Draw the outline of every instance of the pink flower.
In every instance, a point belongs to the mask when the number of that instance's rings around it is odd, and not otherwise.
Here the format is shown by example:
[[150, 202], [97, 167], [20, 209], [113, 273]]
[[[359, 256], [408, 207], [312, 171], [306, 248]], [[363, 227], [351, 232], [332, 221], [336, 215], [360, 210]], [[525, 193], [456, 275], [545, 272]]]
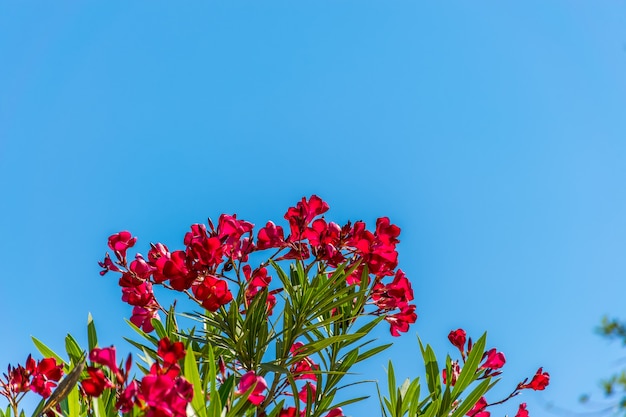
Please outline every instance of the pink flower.
[[145, 376], [142, 380], [140, 386], [140, 390], [137, 395], [148, 407], [148, 411], [144, 416], [157, 417], [165, 416], [178, 417], [186, 417], [186, 409], [193, 397], [193, 386], [185, 379], [181, 377], [172, 378], [170, 375], [156, 375], [152, 373]]
[[260, 250], [271, 248], [279, 248], [285, 245], [283, 228], [280, 226], [276, 226], [273, 222], [269, 221], [266, 226], [260, 229], [258, 233], [257, 242], [257, 248]]
[[120, 394], [116, 403], [116, 408], [123, 413], [128, 413], [132, 410], [134, 405], [138, 404], [137, 395], [139, 391], [139, 386], [137, 381], [133, 379], [128, 385]]
[[119, 372], [118, 371], [118, 367], [116, 361], [116, 351], [114, 346], [104, 348], [93, 348], [89, 355], [89, 359], [93, 362], [107, 367], [115, 373]]
[[102, 276], [106, 274], [107, 272], [112, 271], [117, 272], [121, 272], [120, 268], [117, 267], [113, 262], [110, 257], [108, 253], [104, 255], [106, 256], [102, 262], [98, 262], [99, 266], [103, 268], [103, 270], [98, 273]]
[[[315, 364], [313, 360], [308, 357], [305, 357], [291, 366], [290, 371], [296, 380], [303, 379], [309, 379], [314, 381], [318, 380], [317, 379], [315, 372], [319, 370], [319, 365]], [[290, 353], [294, 356], [304, 353], [304, 344], [301, 342], [295, 342], [290, 349]]]
[[504, 354], [501, 352], [497, 352], [495, 348], [494, 348], [489, 350], [489, 351], [485, 353], [486, 361], [481, 365], [481, 369], [499, 369], [503, 367], [506, 361]]
[[115, 252], [118, 259], [125, 259], [127, 249], [133, 246], [136, 242], [136, 237], [132, 237], [131, 233], [127, 231], [122, 231], [118, 233], [113, 235], [108, 238], [108, 244], [109, 248]]
[[236, 394], [241, 395], [245, 393], [253, 387], [254, 387], [248, 398], [248, 401], [255, 405], [260, 405], [266, 397], [262, 394], [267, 388], [267, 384], [263, 377], [257, 376], [254, 371], [249, 371], [241, 377]]
[[133, 308], [132, 315], [130, 321], [136, 326], [142, 329], [143, 331], [148, 333], [153, 331], [154, 329], [151, 322], [152, 319], [159, 319], [158, 310], [158, 304], [154, 303], [150, 304], [145, 306], [136, 306]]
[[151, 282], [146, 281], [134, 286], [128, 286], [122, 287], [122, 301], [126, 302], [133, 306], [144, 306], [150, 303], [154, 299], [154, 295]]

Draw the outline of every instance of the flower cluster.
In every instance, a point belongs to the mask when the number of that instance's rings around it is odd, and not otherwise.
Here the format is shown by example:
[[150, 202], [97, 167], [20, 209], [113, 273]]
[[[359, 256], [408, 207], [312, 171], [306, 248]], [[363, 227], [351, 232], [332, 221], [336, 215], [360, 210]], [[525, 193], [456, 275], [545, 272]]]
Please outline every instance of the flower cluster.
[[115, 389], [117, 397], [115, 408], [123, 413], [129, 413], [135, 406], [144, 412], [145, 417], [186, 417], [186, 410], [193, 397], [193, 386], [181, 374], [181, 369], [177, 362], [185, 356], [185, 350], [182, 342], [172, 342], [166, 337], [158, 341], [158, 361], [152, 364], [149, 372], [139, 381], [135, 379], [129, 380], [129, 374], [132, 363], [131, 356], [127, 359], [123, 369], [119, 367], [116, 361], [116, 352], [114, 347], [92, 349], [89, 355], [91, 362], [100, 366], [88, 366], [87, 371], [89, 376], [81, 381], [83, 392], [90, 397], [99, 397], [105, 389]]
[[[171, 251], [162, 243], [152, 244], [146, 258], [138, 253], [131, 262], [127, 261], [127, 250], [135, 245], [136, 239], [126, 230], [110, 236], [108, 244], [115, 257], [115, 262], [108, 253], [100, 264], [102, 275], [110, 271], [121, 273], [119, 284], [122, 289], [122, 300], [134, 307], [130, 321], [147, 332], [153, 331], [151, 320], [158, 317], [158, 311], [162, 309], [153, 292], [153, 285], [161, 285], [170, 289], [183, 292], [207, 310], [214, 312], [234, 300], [227, 281], [235, 282], [244, 293], [247, 306], [261, 292], [267, 289], [271, 281], [264, 263], [254, 268], [248, 264], [250, 253], [271, 249], [275, 251], [268, 259], [276, 261], [293, 260], [318, 265], [318, 269], [331, 273], [333, 268], [343, 264], [353, 271], [346, 281], [348, 285], [362, 285], [363, 272], [368, 271], [368, 283], [371, 287], [370, 300], [375, 309], [371, 314], [384, 315], [394, 337], [405, 331], [417, 320], [411, 285], [402, 270], [396, 270], [398, 263], [397, 245], [400, 229], [385, 217], [379, 218], [373, 231], [367, 230], [365, 222], [359, 221], [341, 226], [322, 217], [329, 209], [328, 204], [314, 194], [309, 199], [303, 198], [295, 206], [288, 209], [284, 217], [289, 224], [289, 234], [285, 236], [284, 228], [270, 221], [255, 234], [254, 225], [233, 215], [221, 214], [216, 227], [210, 219], [207, 226], [195, 223], [184, 237], [184, 249]], [[278, 287], [267, 294], [267, 307], [270, 313], [276, 303], [275, 293], [282, 291]], [[383, 283], [384, 277], [393, 277], [392, 283]], [[246, 304], [240, 310], [246, 311]]]
[[20, 365], [16, 367], [12, 366], [8, 366], [7, 373], [3, 374], [4, 379], [0, 379], [0, 394], [8, 399], [10, 403], [14, 403], [19, 395], [31, 391], [40, 395], [44, 398], [48, 398], [51, 394], [52, 390], [63, 375], [63, 365], [57, 363], [56, 359], [52, 358], [45, 358], [36, 362], [29, 354], [24, 366]]
[[[539, 368], [529, 383], [527, 378], [518, 384], [515, 389], [509, 396], [502, 400], [496, 402], [488, 403], [484, 397], [481, 397], [468, 412], [466, 416], [473, 417], [490, 417], [490, 412], [486, 410], [487, 407], [503, 403], [517, 395], [524, 389], [543, 390], [548, 386], [550, 377], [547, 372], [543, 372], [543, 368]], [[501, 375], [501, 369], [506, 362], [505, 355], [493, 348], [483, 353], [483, 361], [477, 370], [479, 379]], [[472, 349], [472, 339], [467, 340], [466, 332], [462, 329], [458, 329], [450, 332], [448, 336], [449, 341], [459, 350], [464, 364]], [[462, 369], [458, 360], [452, 362], [452, 375], [450, 383], [453, 387]], [[518, 411], [515, 417], [528, 417], [528, 412], [526, 409], [526, 403], [521, 403], [519, 407]], [[442, 373], [444, 384], [448, 381], [445, 368]]]

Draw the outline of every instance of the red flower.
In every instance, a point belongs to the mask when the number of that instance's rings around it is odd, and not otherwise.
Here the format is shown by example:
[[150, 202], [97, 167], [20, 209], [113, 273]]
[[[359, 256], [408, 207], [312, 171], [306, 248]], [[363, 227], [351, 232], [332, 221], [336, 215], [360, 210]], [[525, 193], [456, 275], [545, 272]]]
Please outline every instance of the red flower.
[[254, 371], [249, 371], [241, 377], [236, 394], [240, 395], [246, 393], [251, 387], [255, 386], [254, 387], [248, 398], [248, 401], [255, 405], [260, 405], [266, 397], [261, 393], [267, 388], [267, 384], [263, 377], [257, 376]]
[[[286, 409], [281, 409], [281, 411], [279, 413], [278, 417], [296, 417], [296, 408], [294, 407], [289, 407]], [[299, 413], [302, 414], [302, 413], [303, 412]]]
[[398, 332], [407, 332], [409, 328], [409, 325], [415, 322], [417, 318], [415, 311], [416, 305], [407, 305], [401, 312], [391, 315], [386, 316], [385, 320], [390, 323], [391, 327], [390, 329], [392, 336], [398, 337], [401, 334]]
[[297, 203], [296, 207], [290, 207], [284, 217], [289, 223], [291, 231], [291, 234], [288, 239], [291, 242], [300, 241], [305, 238], [304, 233], [307, 227], [315, 217], [324, 213], [329, 210], [329, 205], [316, 195], [312, 195], [308, 201], [303, 197], [301, 201]]
[[[250, 233], [254, 226], [253, 224], [236, 218], [236, 214], [232, 216], [224, 214], [219, 217], [217, 233], [218, 233], [218, 237], [222, 243], [225, 253], [233, 258], [239, 259], [241, 256], [245, 256], [247, 253], [241, 250], [242, 248], [240, 238], [246, 233]], [[251, 246], [247, 249], [252, 250], [254, 246]]]
[[397, 308], [402, 309], [406, 307], [409, 301], [413, 300], [413, 291], [411, 285], [402, 270], [398, 270], [392, 283], [385, 285], [381, 283], [376, 283], [373, 288], [372, 293], [372, 299], [381, 311], [389, 311]]
[[183, 342], [176, 342], [172, 343], [167, 336], [162, 339], [158, 341], [158, 349], [157, 353], [163, 360], [163, 364], [167, 367], [177, 364], [177, 362], [185, 356], [185, 351]]
[[187, 233], [184, 239], [184, 243], [187, 247], [186, 252], [187, 256], [191, 259], [198, 262], [200, 265], [209, 267], [218, 265], [222, 262], [222, 258], [224, 253], [224, 247], [220, 239], [216, 236], [209, 237], [207, 234], [206, 227], [201, 224], [195, 224], [191, 226], [192, 231]]
[[330, 412], [326, 414], [325, 417], [341, 417], [345, 416], [343, 414], [342, 408], [341, 410], [340, 406], [329, 411]]
[[519, 406], [518, 411], [515, 416], [516, 417], [529, 417], [529, 414], [527, 410], [526, 409], [526, 403], [521, 403]]
[[183, 291], [190, 288], [196, 277], [194, 273], [190, 272], [187, 264], [188, 260], [186, 253], [180, 250], [171, 252], [170, 259], [165, 262], [163, 269], [163, 274], [170, 282], [171, 287], [178, 291]]
[[485, 398], [483, 397], [482, 396], [472, 408], [470, 411], [468, 411], [466, 415], [470, 417], [488, 417], [490, 416], [490, 412], [485, 410], [488, 404]]
[[377, 219], [375, 236], [383, 243], [389, 245], [394, 245], [399, 243], [398, 237], [400, 233], [400, 229], [398, 226], [391, 224], [388, 217], [384, 217]]
[[523, 389], [544, 390], [549, 384], [549, 380], [550, 376], [548, 372], [543, 372], [543, 368], [541, 366], [528, 384], [520, 383], [518, 387], [519, 389]]
[[202, 306], [208, 310], [215, 312], [222, 306], [227, 304], [234, 298], [228, 288], [227, 282], [210, 275], [205, 277], [201, 282], [194, 284], [192, 290], [196, 298], [201, 302]]
[[45, 398], [49, 397], [52, 391], [52, 388], [56, 386], [58, 381], [60, 380], [63, 374], [63, 365], [57, 365], [55, 358], [46, 358], [39, 361], [33, 373], [33, 379], [31, 382], [30, 389]]
[[[19, 393], [28, 392], [30, 385], [30, 373], [25, 368], [18, 364], [17, 368], [9, 366], [7, 380], [8, 382], [7, 387], [9, 392], [15, 394]], [[2, 394], [4, 395], [4, 391]]]
[[160, 243], [155, 244], [157, 245], [151, 244], [152, 247], [148, 253], [148, 262], [154, 269], [152, 272], [153, 279], [155, 283], [160, 283], [164, 282], [167, 278], [164, 274], [165, 266], [171, 255], [167, 247]]
[[125, 259], [127, 249], [133, 246], [136, 242], [136, 237], [132, 237], [131, 233], [127, 231], [122, 231], [118, 233], [113, 235], [108, 238], [108, 245], [110, 249], [114, 251], [119, 260]]
[[80, 382], [86, 395], [93, 397], [98, 397], [101, 395], [105, 388], [112, 388], [113, 384], [106, 377], [102, 369], [97, 368], [93, 367], [88, 367], [87, 370], [89, 377]]
[[464, 354], [465, 345], [466, 341], [466, 332], [462, 329], [456, 329], [458, 330], [451, 331], [448, 336], [449, 341], [456, 347], [457, 347], [462, 354]]
[[481, 364], [481, 369], [487, 369], [485, 368], [494, 369], [500, 369], [505, 364], [506, 360], [504, 354], [501, 352], [497, 352], [495, 348], [493, 348], [486, 352], [484, 356], [486, 357], [485, 363]]
[[269, 221], [264, 228], [261, 228], [258, 233], [257, 242], [257, 248], [260, 250], [271, 248], [280, 248], [285, 245], [283, 228], [280, 226], [276, 226], [273, 222]]

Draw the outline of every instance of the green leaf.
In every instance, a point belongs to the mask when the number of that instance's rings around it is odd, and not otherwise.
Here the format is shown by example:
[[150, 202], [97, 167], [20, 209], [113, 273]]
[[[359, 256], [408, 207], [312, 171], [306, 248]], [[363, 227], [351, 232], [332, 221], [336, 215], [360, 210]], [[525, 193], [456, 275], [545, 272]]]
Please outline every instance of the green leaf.
[[68, 354], [71, 359], [75, 362], [79, 360], [83, 355], [83, 351], [80, 347], [78, 343], [75, 339], [71, 334], [67, 334], [65, 340], [65, 347]]
[[435, 417], [436, 414], [440, 407], [440, 398], [435, 398], [426, 409], [426, 410], [423, 415], [423, 417]]
[[356, 361], [356, 362], [360, 362], [381, 352], [392, 346], [392, 343], [388, 343], [390, 344], [381, 345], [366, 351], [360, 354], [359, 355]]
[[89, 352], [91, 352], [97, 345], [97, 337], [96, 328], [92, 317], [90, 312], [88, 315], [88, 322], [87, 326], [88, 332], [88, 342]]
[[159, 339], [158, 339], [153, 336], [152, 336], [145, 332], [134, 324], [128, 320], [125, 320], [128, 325], [137, 333], [142, 337], [150, 342], [155, 346], [159, 345], [158, 344]]
[[168, 336], [167, 332], [165, 328], [159, 319], [155, 318], [154, 318], [150, 320], [152, 321], [151, 322], [157, 335], [158, 335], [159, 339], [162, 339]]
[[33, 411], [32, 417], [40, 417], [44, 408], [46, 400], [44, 399], [42, 399], [37, 406], [34, 412]]
[[61, 363], [65, 365], [66, 369], [68, 364], [61, 357], [42, 342], [33, 336], [31, 336], [31, 338], [36, 347], [42, 355], [46, 358], [48, 357], [52, 357], [56, 359], [57, 363]]
[[191, 405], [198, 417], [207, 417], [206, 411], [205, 394], [203, 390], [203, 386], [198, 369], [193, 350], [190, 345], [187, 349], [184, 361], [184, 376], [193, 386], [193, 397], [191, 403]]
[[389, 411], [393, 413], [391, 417], [395, 417], [395, 406], [397, 402], [396, 391], [396, 382], [394, 370], [393, 365], [391, 359], [388, 363], [388, 368], [387, 372], [388, 384], [389, 396], [390, 406]]
[[431, 394], [433, 394], [433, 398], [439, 398], [441, 391], [441, 384], [439, 372], [439, 368], [437, 362], [433, 349], [428, 344], [425, 349], [421, 341], [418, 336], [418, 339], [424, 362], [425, 366], [427, 382], [428, 387]]
[[455, 385], [452, 391], [452, 401], [456, 400], [461, 394], [477, 377], [476, 372], [482, 360], [486, 344], [486, 333], [484, 333], [473, 346], [471, 351], [458, 377]]
[[463, 401], [454, 412], [451, 417], [461, 417], [465, 415], [478, 401], [488, 390], [489, 388], [491, 378], [487, 378], [480, 383]]
[[259, 367], [267, 372], [272, 372], [282, 374], [286, 374], [290, 372], [287, 368], [276, 365], [272, 363], [263, 363], [259, 365]]

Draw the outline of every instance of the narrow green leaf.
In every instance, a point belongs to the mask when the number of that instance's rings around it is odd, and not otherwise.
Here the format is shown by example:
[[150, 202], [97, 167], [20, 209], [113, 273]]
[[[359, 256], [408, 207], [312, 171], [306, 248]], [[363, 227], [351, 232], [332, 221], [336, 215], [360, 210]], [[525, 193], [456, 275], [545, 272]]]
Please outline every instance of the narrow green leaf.
[[158, 335], [159, 339], [162, 339], [168, 336], [167, 332], [163, 324], [159, 319], [153, 318], [151, 322], [157, 335]]
[[185, 377], [193, 386], [193, 397], [191, 403], [191, 405], [195, 412], [196, 416], [201, 417], [206, 417], [206, 405], [204, 400], [205, 396], [204, 392], [202, 389], [202, 383], [197, 366], [193, 350], [190, 345], [187, 349], [184, 361], [184, 371], [183, 373]]
[[455, 401], [461, 394], [476, 378], [476, 372], [482, 360], [486, 343], [486, 333], [484, 333], [473, 346], [473, 347], [465, 363], [462, 368], [452, 392], [452, 401]]
[[70, 358], [75, 362], [81, 358], [83, 354], [83, 350], [80, 347], [78, 343], [75, 339], [71, 334], [67, 334], [65, 340], [65, 344], [66, 350]]
[[56, 359], [58, 363], [61, 363], [64, 364], [66, 368], [68, 364], [56, 353], [49, 348], [49, 347], [39, 340], [33, 336], [31, 336], [31, 338], [36, 347], [42, 355], [46, 358], [48, 357], [52, 357]]
[[[32, 417], [40, 417], [44, 408], [46, 400], [44, 399], [42, 399], [37, 406], [35, 410], [32, 415]], [[15, 415], [14, 417], [16, 417]]]
[[360, 354], [359, 355], [356, 361], [356, 362], [360, 362], [371, 357], [376, 355], [381, 352], [392, 346], [392, 343], [388, 343], [390, 344], [381, 345], [366, 351]]
[[423, 415], [423, 417], [435, 417], [437, 414], [438, 409], [439, 411], [440, 402], [440, 398], [437, 398], [433, 399], [429, 406], [427, 408]]
[[88, 316], [88, 321], [87, 325], [88, 333], [88, 342], [89, 352], [91, 352], [97, 345], [97, 334], [96, 329], [91, 313], [89, 313]]
[[[389, 411], [393, 413], [395, 409], [395, 404], [397, 403], [396, 392], [396, 382], [394, 370], [393, 365], [391, 359], [388, 363], [388, 368], [387, 372], [388, 384], [389, 399], [391, 404], [391, 407]], [[395, 417], [394, 413], [391, 417]]]
[[145, 339], [149, 341], [155, 346], [159, 345], [158, 344], [159, 339], [158, 339], [151, 335], [145, 332], [134, 324], [128, 320], [125, 320], [128, 325], [138, 334]]
[[454, 412], [451, 417], [461, 417], [465, 415], [487, 391], [489, 388], [491, 378], [487, 378], [480, 383], [463, 401]]
[[426, 375], [427, 379], [427, 383], [430, 393], [434, 394], [434, 397], [439, 397], [441, 392], [441, 384], [438, 364], [433, 350], [428, 344], [422, 352], [425, 365]]
[[259, 365], [259, 367], [267, 372], [272, 372], [282, 374], [286, 374], [290, 372], [287, 368], [276, 365], [272, 363], [263, 363]]

